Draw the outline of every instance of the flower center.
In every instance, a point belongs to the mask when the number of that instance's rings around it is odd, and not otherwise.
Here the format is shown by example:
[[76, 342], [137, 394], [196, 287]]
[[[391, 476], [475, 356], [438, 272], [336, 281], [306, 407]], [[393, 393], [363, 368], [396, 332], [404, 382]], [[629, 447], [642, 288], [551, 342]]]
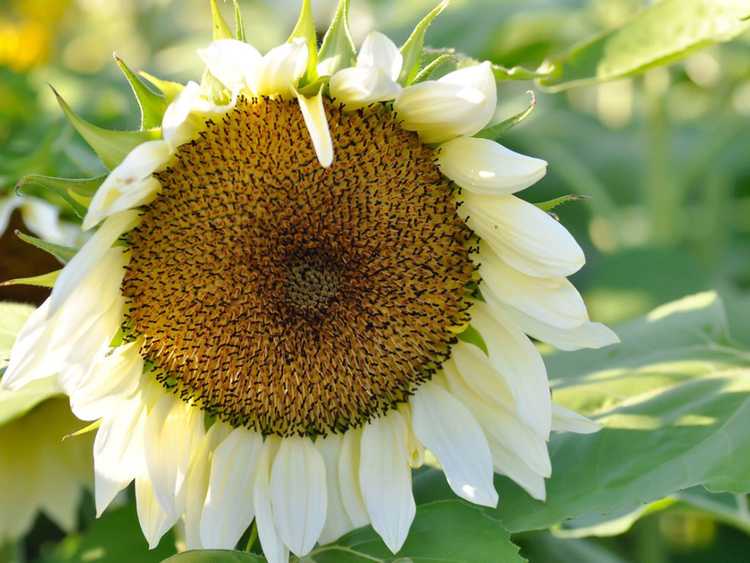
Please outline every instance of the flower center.
[[468, 251], [472, 235], [458, 216], [450, 184], [439, 174], [433, 150], [420, 144], [417, 136], [400, 128], [392, 113], [380, 105], [352, 113], [327, 103], [326, 108], [334, 146], [335, 162], [325, 170], [318, 163], [297, 102], [263, 99], [239, 101], [236, 108], [206, 128], [196, 139], [180, 147], [170, 168], [157, 175], [163, 187], [128, 238], [131, 258], [122, 287], [128, 306], [126, 333], [142, 339], [142, 355], [153, 365], [156, 378], [180, 396], [230, 424], [276, 435], [318, 435], [358, 426], [404, 402], [449, 354], [456, 327], [466, 322], [466, 289], [474, 274]]

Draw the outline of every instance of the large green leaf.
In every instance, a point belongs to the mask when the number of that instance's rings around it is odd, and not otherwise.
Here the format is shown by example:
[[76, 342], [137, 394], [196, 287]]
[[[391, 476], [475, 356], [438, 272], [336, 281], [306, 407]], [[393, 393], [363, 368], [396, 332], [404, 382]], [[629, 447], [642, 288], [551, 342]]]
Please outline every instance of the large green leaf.
[[747, 0], [662, 0], [643, 10], [624, 26], [613, 29], [592, 40], [574, 48], [567, 54], [551, 62], [553, 68], [548, 76], [541, 79], [541, 84], [553, 90], [558, 90], [590, 83], [611, 80], [631, 75], [655, 66], [669, 63], [710, 44], [731, 39], [749, 27], [747, 21], [742, 20], [750, 14], [750, 7]]
[[139, 527], [134, 504], [131, 503], [123, 507], [106, 511], [102, 517], [94, 521], [85, 532], [69, 536], [48, 553], [44, 554], [38, 563], [82, 563], [86, 562], [107, 563], [157, 563], [174, 553], [174, 538], [171, 532], [164, 537], [156, 549], [150, 551]]
[[[446, 500], [426, 504], [419, 507], [407, 541], [397, 555], [391, 554], [378, 535], [369, 527], [351, 532], [334, 543], [317, 548], [301, 560], [307, 563], [360, 563], [373, 562], [470, 563], [495, 561], [505, 563], [519, 563], [525, 560], [519, 556], [517, 547], [510, 541], [509, 534], [496, 518], [489, 517], [478, 508], [459, 500]], [[170, 558], [164, 563], [238, 563], [263, 561], [254, 555], [230, 551], [195, 551], [184, 553]]]
[[[617, 330], [623, 341], [621, 345], [601, 350], [553, 354], [547, 360], [556, 401], [596, 418], [605, 428], [593, 435], [556, 434], [549, 444], [554, 474], [547, 484], [547, 502], [535, 501], [507, 479], [498, 477], [496, 481], [501, 500], [498, 511], [487, 510], [513, 532], [546, 528], [582, 514], [624, 514], [644, 504], [700, 484], [714, 491], [749, 492], [750, 486], [750, 354], [730, 347], [724, 310], [715, 294], [705, 292], [659, 308], [646, 316]], [[422, 502], [450, 496], [443, 478], [438, 472], [424, 472], [416, 478], [417, 499]]]

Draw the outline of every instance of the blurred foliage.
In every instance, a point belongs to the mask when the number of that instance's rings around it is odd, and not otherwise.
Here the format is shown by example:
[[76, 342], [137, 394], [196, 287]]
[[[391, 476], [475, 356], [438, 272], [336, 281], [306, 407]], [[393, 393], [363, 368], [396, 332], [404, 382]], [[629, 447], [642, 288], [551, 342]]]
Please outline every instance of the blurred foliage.
[[[503, 133], [500, 141], [513, 149], [547, 159], [551, 164], [547, 178], [523, 196], [539, 203], [568, 193], [589, 196], [554, 210], [585, 248], [589, 263], [576, 278], [596, 321], [615, 322], [635, 318], [658, 305], [701, 290], [716, 288], [724, 298], [732, 338], [750, 345], [750, 158], [750, 37], [746, 32], [734, 41], [698, 51], [670, 67], [653, 69], [643, 75], [551, 94], [528, 82], [502, 83], [499, 120], [517, 115], [528, 107], [527, 89], [536, 89], [537, 107], [521, 125]], [[46, 83], [52, 83], [81, 116], [106, 128], [137, 129], [138, 108], [111, 54], [115, 51], [130, 68], [177, 80], [196, 77], [199, 62], [194, 49], [210, 39], [205, 0], [0, 0], [0, 195], [11, 192], [18, 179], [31, 173], [55, 176], [98, 176], [104, 169], [64, 119]], [[745, 495], [713, 495], [700, 488], [680, 492], [639, 519], [627, 510], [600, 521], [573, 521], [569, 526], [597, 530], [594, 535], [577, 537], [568, 530], [521, 533], [513, 537], [531, 562], [676, 563], [746, 561], [750, 548], [750, 516]], [[607, 33], [631, 19], [647, 3], [640, 0], [458, 0], [431, 26], [426, 43], [435, 48], [449, 47], [511, 68], [517, 64], [533, 70], [588, 38]], [[170, 537], [148, 558], [129, 505], [91, 524], [90, 507], [82, 509], [83, 532], [55, 545], [61, 535], [48, 520], [40, 519], [22, 551], [36, 555], [42, 547], [44, 561], [157, 561], [172, 553]], [[357, 45], [373, 25], [402, 43], [416, 21], [434, 5], [434, 0], [352, 0], [352, 31]], [[297, 0], [241, 0], [248, 40], [262, 50], [284, 40], [296, 18]], [[336, 5], [332, 0], [317, 0], [313, 6], [322, 33]], [[36, 275], [48, 270], [32, 260], [13, 273], [13, 277]], [[120, 546], [123, 559], [102, 548], [104, 544]], [[610, 537], [600, 526], [605, 523], [624, 533]], [[78, 221], [67, 207], [68, 220]]]

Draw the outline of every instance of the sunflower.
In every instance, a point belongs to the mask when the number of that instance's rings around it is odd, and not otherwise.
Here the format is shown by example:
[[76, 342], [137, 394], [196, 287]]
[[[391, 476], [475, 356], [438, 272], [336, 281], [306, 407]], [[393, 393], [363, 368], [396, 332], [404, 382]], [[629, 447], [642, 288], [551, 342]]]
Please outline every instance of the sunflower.
[[472, 62], [433, 80], [418, 70], [424, 22], [401, 50], [379, 32], [370, 33], [355, 56], [345, 24], [348, 2], [343, 0], [319, 52], [307, 2], [290, 41], [262, 55], [245, 41], [222, 36], [198, 53], [206, 66], [202, 81], [170, 88], [174, 96], [163, 115], [160, 138], [138, 144], [109, 174], [91, 200], [83, 226], [97, 231], [61, 271], [49, 298], [31, 317], [14, 347], [4, 384], [13, 388], [58, 371], [77, 417], [101, 421], [94, 447], [97, 510], [100, 514], [119, 491], [135, 480], [138, 516], [151, 546], [182, 518], [189, 548], [233, 548], [254, 519], [264, 553], [272, 563], [303, 555], [355, 528], [371, 524], [394, 554], [403, 544], [415, 514], [410, 471], [424, 463], [426, 449], [438, 460], [454, 493], [473, 503], [496, 506], [493, 471], [506, 474], [541, 500], [551, 468], [546, 444], [551, 430], [594, 431], [597, 425], [552, 403], [544, 363], [528, 335], [563, 349], [604, 346], [617, 340], [611, 330], [589, 321], [583, 300], [566, 278], [584, 265], [583, 253], [569, 233], [550, 215], [513, 195], [544, 177], [547, 164], [476, 135], [492, 121], [497, 105], [496, 80], [490, 62]]

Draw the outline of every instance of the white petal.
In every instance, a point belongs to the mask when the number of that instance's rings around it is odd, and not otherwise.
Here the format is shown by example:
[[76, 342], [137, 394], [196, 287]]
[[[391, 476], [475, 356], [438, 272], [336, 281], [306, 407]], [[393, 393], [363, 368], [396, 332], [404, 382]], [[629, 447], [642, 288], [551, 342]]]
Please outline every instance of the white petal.
[[231, 427], [219, 421], [215, 421], [201, 441], [195, 448], [185, 485], [185, 511], [183, 517], [185, 528], [185, 543], [188, 550], [205, 548], [201, 539], [201, 519], [206, 499], [214, 452], [219, 445], [232, 431]]
[[[60, 208], [40, 199], [26, 197], [21, 200], [20, 206], [23, 221], [29, 229], [43, 240], [72, 247], [79, 238], [80, 230], [75, 226], [60, 220]], [[0, 233], [4, 231], [0, 226]]]
[[237, 428], [231, 432], [216, 449], [213, 458], [209, 483], [200, 526], [203, 547], [209, 549], [232, 549], [250, 524], [254, 516], [253, 487], [263, 439], [258, 433], [241, 428]]
[[493, 465], [491, 455], [485, 435], [475, 418], [464, 405], [438, 384], [433, 382], [429, 382], [422, 385], [410, 400], [412, 408], [412, 422], [415, 433], [428, 450], [434, 453], [441, 465], [451, 488], [459, 496], [470, 502], [484, 506], [495, 507], [498, 501], [498, 496], [493, 483]]
[[95, 226], [105, 218], [122, 211], [143, 205], [149, 202], [157, 192], [160, 186], [159, 182], [151, 175], [168, 161], [171, 155], [171, 148], [168, 143], [162, 140], [156, 140], [143, 143], [134, 148], [125, 158], [107, 177], [95, 193], [83, 222], [82, 228], [86, 230]]
[[332, 542], [355, 528], [353, 523], [346, 510], [343, 503], [339, 476], [339, 465], [343, 440], [342, 436], [337, 434], [331, 434], [326, 437], [316, 439], [315, 446], [324, 461], [326, 474], [327, 507], [325, 523], [320, 535], [319, 542], [325, 544]]
[[483, 128], [493, 116], [497, 102], [496, 84], [490, 63], [486, 62], [481, 64], [458, 70], [448, 74], [437, 81], [426, 81], [405, 88], [396, 100], [394, 107], [405, 129], [417, 131], [425, 143], [439, 143], [462, 135], [471, 136]]
[[601, 425], [594, 421], [576, 412], [566, 408], [558, 404], [553, 404], [552, 411], [552, 430], [559, 432], [571, 432], [581, 434], [588, 434], [597, 432], [601, 429]]
[[542, 476], [549, 476], [551, 472], [551, 465], [545, 438], [541, 436], [528, 425], [519, 417], [518, 413], [507, 409], [497, 403], [492, 404], [483, 397], [478, 396], [467, 384], [465, 377], [456, 370], [451, 361], [444, 363], [443, 369], [450, 392], [456, 396], [472, 413], [480, 424], [489, 442], [495, 441], [502, 445], [521, 459], [536, 473]]
[[248, 77], [253, 77], [258, 70], [262, 57], [256, 49], [247, 43], [233, 39], [220, 39], [212, 42], [207, 48], [198, 50], [199, 55], [207, 67], [210, 73], [230, 90], [236, 92], [244, 88]]
[[483, 286], [482, 291], [483, 296], [495, 315], [504, 317], [511, 323], [517, 326], [525, 333], [541, 341], [546, 342], [561, 350], [570, 351], [585, 348], [602, 348], [619, 342], [619, 338], [613, 331], [603, 324], [586, 321], [578, 327], [567, 329], [558, 328], [540, 321], [511, 306], [501, 302], [487, 286]]
[[139, 351], [140, 342], [131, 342], [110, 350], [99, 358], [83, 377], [74, 382], [67, 383], [61, 376], [63, 387], [69, 390], [71, 410], [80, 420], [96, 420], [109, 414], [114, 406], [123, 400], [132, 397], [137, 391], [143, 370], [144, 363]]
[[143, 432], [145, 421], [144, 405], [136, 398], [114, 406], [108, 417], [104, 417], [96, 435], [93, 452], [95, 480], [95, 495], [97, 516], [100, 516], [119, 491], [126, 487], [136, 476], [144, 472]]
[[153, 485], [153, 491], [165, 512], [174, 519], [170, 525], [182, 514], [184, 498], [182, 489], [190, 462], [193, 444], [201, 440], [205, 432], [203, 424], [203, 412], [199, 409], [191, 406], [163, 390], [159, 390], [160, 397], [147, 416], [144, 438], [145, 444], [145, 459], [149, 478]]
[[346, 512], [354, 527], [358, 528], [369, 524], [369, 519], [360, 488], [359, 477], [361, 442], [361, 431], [357, 429], [351, 429], [344, 434], [342, 441], [338, 470], [341, 498]]
[[253, 489], [253, 503], [255, 511], [258, 534], [264, 555], [269, 563], [288, 563], [289, 555], [289, 550], [282, 540], [276, 527], [271, 500], [270, 482], [271, 476], [271, 464], [279, 443], [279, 439], [271, 435], [265, 441], [262, 447]]
[[51, 292], [49, 316], [54, 315], [75, 290], [82, 280], [102, 259], [115, 242], [121, 235], [135, 226], [138, 220], [138, 213], [134, 211], [124, 211], [108, 218], [97, 231], [65, 266], [61, 272]]
[[271, 499], [276, 527], [281, 538], [293, 553], [301, 557], [309, 553], [319, 538], [326, 518], [327, 498], [325, 466], [322, 458], [310, 439], [305, 437], [289, 437], [281, 439], [281, 444], [273, 462], [271, 476]]
[[546, 173], [547, 161], [519, 154], [491, 140], [471, 137], [458, 137], [440, 145], [438, 161], [442, 173], [464, 189], [479, 194], [506, 195], [525, 189], [540, 180]]
[[[549, 385], [545, 366], [537, 349], [521, 331], [495, 317], [485, 303], [477, 302], [471, 310], [473, 327], [478, 330], [487, 345], [489, 359], [479, 352], [462, 347], [456, 359], [456, 365], [468, 381], [474, 375], [472, 372], [480, 362], [489, 362], [503, 379], [515, 398], [517, 415], [546, 441], [551, 428], [551, 403]], [[480, 376], [478, 369], [475, 375]]]
[[167, 108], [162, 120], [162, 136], [169, 144], [172, 149], [188, 141], [200, 131], [205, 125], [206, 117], [212, 114], [222, 114], [233, 108], [236, 102], [236, 96], [233, 96], [230, 102], [224, 105], [217, 105], [205, 97], [197, 83], [190, 80]]
[[376, 31], [371, 31], [367, 36], [361, 46], [357, 59], [356, 67], [375, 68], [382, 71], [389, 78], [394, 82], [399, 78], [403, 63], [403, 57], [399, 49], [388, 37], [381, 33]]
[[585, 262], [583, 251], [569, 232], [554, 218], [537, 207], [514, 196], [492, 196], [467, 193], [458, 211], [468, 224], [495, 252], [505, 262], [522, 273], [536, 277], [563, 277], [571, 275], [580, 269]]
[[407, 536], [416, 512], [416, 508], [411, 486], [411, 470], [409, 466], [409, 454], [406, 443], [407, 427], [402, 415], [397, 411], [391, 411], [388, 415], [368, 423], [363, 429], [361, 442], [360, 485], [367, 510], [373, 527], [393, 553], [399, 552]]
[[6, 372], [2, 380], [2, 386], [9, 389], [17, 389], [32, 381], [52, 375], [64, 368], [71, 355], [82, 350], [97, 350], [108, 343], [114, 335], [121, 321], [121, 311], [124, 301], [118, 289], [124, 273], [125, 258], [122, 248], [112, 248], [106, 252], [82, 280], [67, 302], [63, 305], [55, 316], [50, 313], [51, 298], [46, 299], [42, 306], [31, 314], [14, 342]]
[[4, 233], [8, 227], [11, 217], [16, 208], [22, 204], [23, 200], [21, 197], [15, 196], [6, 197], [0, 198], [0, 236]]
[[332, 141], [323, 102], [323, 95], [322, 90], [316, 96], [309, 98], [297, 93], [298, 102], [320, 164], [325, 168], [331, 165], [334, 157]]
[[477, 260], [480, 265], [479, 270], [482, 280], [499, 300], [548, 325], [563, 329], [576, 328], [589, 320], [585, 304], [575, 287], [564, 277], [539, 278], [522, 273], [508, 265], [496, 255], [486, 243], [481, 242]]
[[274, 95], [289, 96], [293, 95], [293, 89], [306, 70], [308, 54], [307, 46], [304, 39], [299, 38], [272, 49], [264, 56], [253, 87], [256, 94], [270, 96]]
[[171, 528], [174, 523], [174, 519], [163, 510], [154, 493], [150, 480], [145, 476], [140, 476], [136, 478], [135, 492], [136, 490], [137, 513], [141, 528], [151, 550], [156, 548], [164, 534]]
[[489, 446], [492, 454], [494, 467], [497, 472], [507, 476], [523, 488], [534, 498], [538, 500], [545, 500], [546, 496], [545, 482], [544, 477], [530, 469], [528, 465], [517, 455], [494, 439], [489, 439]]
[[345, 104], [347, 110], [353, 110], [373, 103], [393, 100], [398, 96], [402, 87], [394, 81], [381, 70], [373, 67], [349, 67], [339, 71], [332, 76], [329, 82], [331, 97], [336, 100]]

